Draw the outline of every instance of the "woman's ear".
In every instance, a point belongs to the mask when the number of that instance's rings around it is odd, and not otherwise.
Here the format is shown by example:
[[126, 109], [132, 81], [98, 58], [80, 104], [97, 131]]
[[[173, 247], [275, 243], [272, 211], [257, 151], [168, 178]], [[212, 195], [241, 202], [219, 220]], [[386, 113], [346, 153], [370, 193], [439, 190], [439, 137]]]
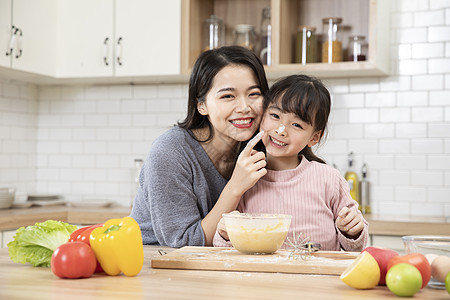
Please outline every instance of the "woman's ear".
[[317, 144], [320, 140], [322, 133], [322, 131], [317, 131], [315, 132], [314, 132], [308, 144], [309, 147], [311, 147]]
[[206, 107], [205, 102], [198, 102], [197, 104], [197, 108], [198, 112], [202, 115], [208, 115], [208, 113]]

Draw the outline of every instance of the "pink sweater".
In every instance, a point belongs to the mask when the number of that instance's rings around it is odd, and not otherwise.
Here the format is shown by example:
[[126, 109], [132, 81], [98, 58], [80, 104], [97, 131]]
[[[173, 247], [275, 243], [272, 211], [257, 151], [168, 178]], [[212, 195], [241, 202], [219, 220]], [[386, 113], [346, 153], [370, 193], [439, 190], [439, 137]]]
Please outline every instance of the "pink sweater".
[[[268, 170], [267, 174], [257, 182], [255, 186], [245, 193], [237, 209], [241, 212], [252, 213], [272, 213], [289, 214], [293, 216], [288, 236], [292, 237], [293, 232], [297, 234], [302, 233], [309, 237], [309, 241], [321, 244], [321, 250], [333, 250], [360, 251], [365, 247], [368, 237], [368, 222], [363, 218], [365, 226], [357, 239], [350, 239], [344, 236], [336, 226], [335, 221], [340, 210], [345, 206], [355, 210], [360, 214], [357, 202], [352, 199], [349, 193], [349, 185], [336, 169], [327, 165], [316, 162], [311, 162], [302, 156], [301, 162], [295, 169], [280, 171]], [[226, 241], [216, 231], [213, 242], [213, 246], [232, 246]]]

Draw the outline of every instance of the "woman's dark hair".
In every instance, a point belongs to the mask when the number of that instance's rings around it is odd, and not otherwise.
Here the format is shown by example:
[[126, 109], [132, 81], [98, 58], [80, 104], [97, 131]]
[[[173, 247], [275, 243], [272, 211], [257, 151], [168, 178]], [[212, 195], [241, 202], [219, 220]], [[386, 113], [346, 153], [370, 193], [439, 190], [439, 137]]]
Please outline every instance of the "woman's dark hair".
[[[304, 75], [290, 75], [278, 81], [272, 85], [268, 94], [264, 100], [264, 110], [266, 110], [269, 104], [277, 102], [280, 109], [284, 112], [296, 114], [300, 119], [314, 127], [314, 131], [321, 131], [320, 140], [324, 134], [326, 129], [331, 106], [331, 101], [329, 92], [322, 82], [317, 78]], [[308, 145], [298, 155], [303, 155], [310, 161], [317, 161], [322, 163], [326, 163], [314, 154]]]
[[198, 112], [197, 107], [198, 103], [205, 102], [207, 94], [212, 87], [213, 79], [220, 70], [227, 66], [232, 65], [247, 66], [254, 72], [257, 82], [263, 96], [267, 95], [268, 89], [268, 85], [263, 65], [259, 58], [251, 51], [241, 46], [226, 46], [220, 48], [209, 50], [202, 53], [198, 58], [194, 66], [190, 77], [189, 88], [189, 93], [187, 115], [183, 121], [178, 122], [178, 126], [182, 128], [191, 130], [209, 127], [209, 136], [205, 141], [211, 140], [214, 134], [213, 128], [207, 116], [202, 115]]

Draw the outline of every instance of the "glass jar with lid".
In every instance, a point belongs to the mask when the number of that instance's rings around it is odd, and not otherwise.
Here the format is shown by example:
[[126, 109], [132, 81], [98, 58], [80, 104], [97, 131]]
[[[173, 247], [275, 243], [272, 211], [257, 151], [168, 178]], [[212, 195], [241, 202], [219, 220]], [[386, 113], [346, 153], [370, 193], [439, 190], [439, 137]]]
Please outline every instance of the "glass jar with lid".
[[224, 45], [225, 39], [225, 26], [223, 20], [212, 14], [208, 19], [204, 20], [203, 25], [203, 47], [204, 51], [220, 47]]
[[262, 17], [260, 29], [260, 50], [259, 48], [261, 62], [266, 65], [271, 65], [272, 60], [271, 58], [272, 50], [271, 41], [272, 37], [271, 16], [271, 11], [270, 7], [265, 7], [262, 12]]
[[250, 50], [254, 51], [255, 49], [255, 44], [257, 37], [256, 35], [254, 26], [249, 24], [239, 24], [235, 26], [234, 35], [234, 45], [237, 45], [242, 46], [249, 49]]
[[309, 63], [313, 63], [317, 61], [317, 52], [316, 48], [317, 44], [316, 33], [315, 35], [316, 27], [302, 25], [298, 27], [296, 41], [296, 58], [295, 62], [303, 64]]
[[322, 19], [323, 23], [325, 39], [322, 45], [322, 62], [330, 63], [342, 61], [342, 43], [339, 38], [338, 33], [338, 25], [342, 23], [342, 18], [335, 17], [326, 18]]
[[358, 61], [365, 61], [366, 59], [366, 53], [367, 47], [366, 43], [365, 38], [364, 36], [350, 36], [349, 38], [349, 42], [348, 51], [349, 55], [348, 60], [351, 61], [357, 62]]

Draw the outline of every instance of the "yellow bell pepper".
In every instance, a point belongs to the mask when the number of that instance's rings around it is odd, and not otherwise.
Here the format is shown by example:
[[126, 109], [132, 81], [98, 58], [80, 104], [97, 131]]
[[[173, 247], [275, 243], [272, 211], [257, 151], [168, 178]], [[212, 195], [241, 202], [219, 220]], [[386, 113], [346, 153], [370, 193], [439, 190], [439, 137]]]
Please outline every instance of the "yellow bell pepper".
[[95, 228], [90, 235], [90, 244], [100, 264], [105, 272], [109, 275], [118, 275], [121, 271], [127, 276], [135, 276], [141, 271], [144, 261], [144, 256], [141, 232], [139, 225], [132, 217], [126, 217], [122, 219], [111, 219], [105, 222], [102, 227]]

